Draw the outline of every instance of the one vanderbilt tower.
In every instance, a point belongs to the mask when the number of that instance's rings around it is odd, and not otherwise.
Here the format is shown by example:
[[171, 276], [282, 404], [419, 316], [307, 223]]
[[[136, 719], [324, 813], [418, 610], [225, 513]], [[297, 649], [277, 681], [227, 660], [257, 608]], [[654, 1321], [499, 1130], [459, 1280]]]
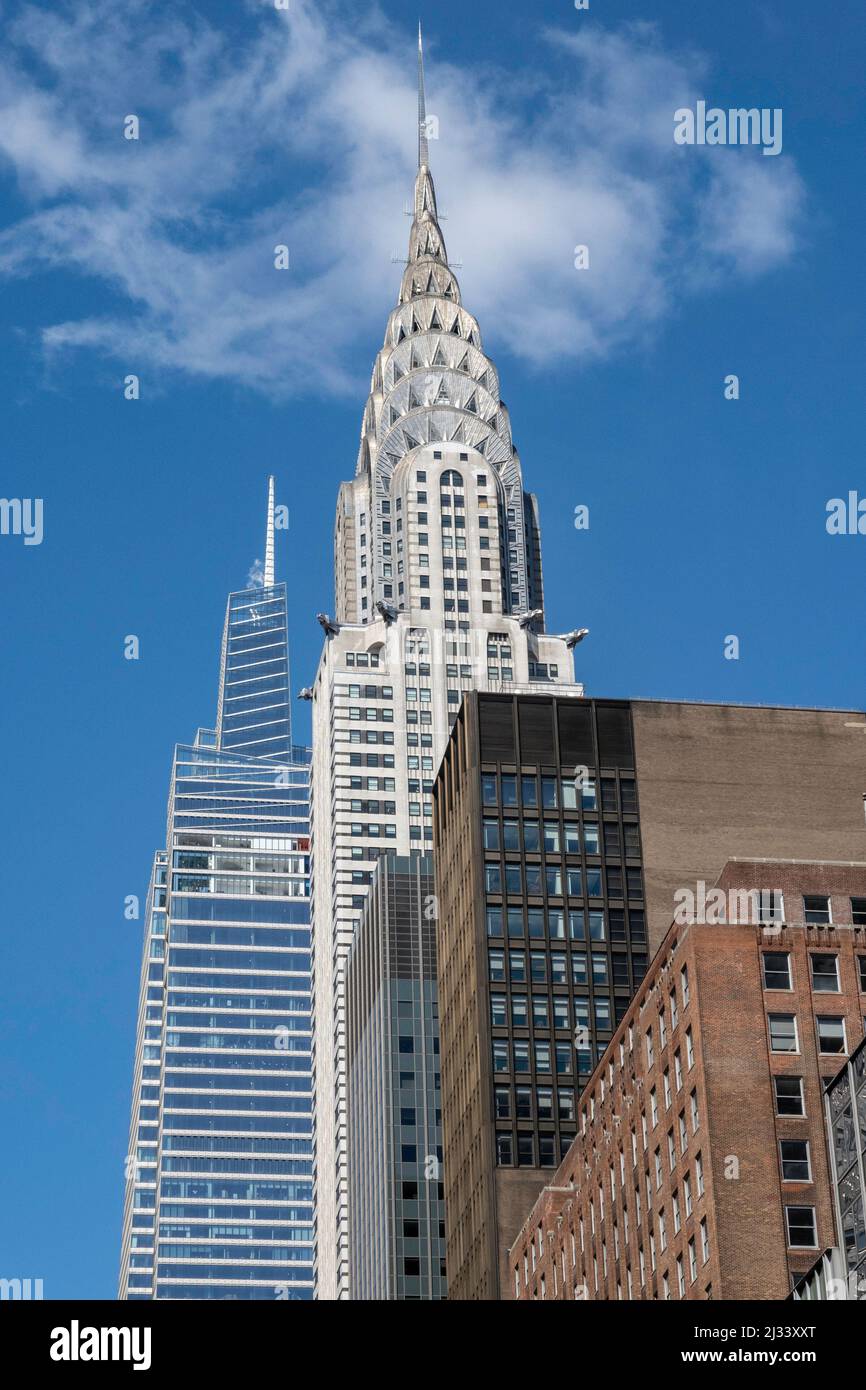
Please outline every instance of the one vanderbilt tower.
[[334, 617], [319, 615], [327, 635], [312, 692], [314, 743], [312, 830], [317, 1297], [349, 1298], [345, 974], [347, 956], [380, 853], [432, 849], [432, 782], [464, 693], [472, 689], [583, 694], [574, 679], [573, 647], [583, 634], [547, 635], [545, 629], [538, 506], [535, 497], [526, 492], [495, 365], [485, 353], [478, 322], [463, 305], [459, 286], [446, 252], [429, 163], [421, 42], [419, 33], [419, 134], [413, 217], [405, 272], [373, 369], [354, 478], [340, 486], [334, 532], [336, 604]]

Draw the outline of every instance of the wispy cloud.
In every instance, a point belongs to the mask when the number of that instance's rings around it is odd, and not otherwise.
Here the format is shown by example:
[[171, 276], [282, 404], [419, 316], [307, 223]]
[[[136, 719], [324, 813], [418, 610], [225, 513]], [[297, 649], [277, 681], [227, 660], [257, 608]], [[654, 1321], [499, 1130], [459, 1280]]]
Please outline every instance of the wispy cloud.
[[[0, 274], [23, 275], [59, 268], [82, 276], [82, 313], [55, 321], [47, 297], [42, 338], [46, 352], [99, 351], [129, 371], [177, 371], [244, 384], [272, 394], [357, 392], [359, 360], [371, 361], [400, 277], [390, 255], [405, 244], [414, 147], [412, 40], [373, 10], [344, 22], [326, 5], [294, 0], [288, 14], [253, 4], [228, 35], [181, 2], [168, 8], [142, 0], [85, 0], [51, 15], [25, 4], [8, 23], [5, 56], [0, 56], [0, 172], [14, 177], [26, 210], [0, 233]], [[769, 162], [750, 149], [702, 150], [673, 145], [673, 111], [703, 94], [707, 66], [698, 54], [664, 51], [651, 25], [610, 32], [586, 25], [577, 33], [550, 32], [551, 72], [520, 71], [488, 83], [435, 52], [428, 73], [429, 105], [439, 118], [440, 139], [430, 145], [451, 254], [461, 255], [463, 296], [490, 339], [537, 366], [606, 354], [630, 342], [718, 276], [749, 277], [785, 263], [796, 247], [804, 190], [789, 154]], [[123, 119], [132, 112], [141, 118], [141, 140], [123, 139]], [[290, 246], [291, 270], [274, 270], [274, 246]], [[574, 270], [573, 247], [590, 247], [590, 271]], [[101, 292], [99, 311], [86, 308], [88, 283]]]

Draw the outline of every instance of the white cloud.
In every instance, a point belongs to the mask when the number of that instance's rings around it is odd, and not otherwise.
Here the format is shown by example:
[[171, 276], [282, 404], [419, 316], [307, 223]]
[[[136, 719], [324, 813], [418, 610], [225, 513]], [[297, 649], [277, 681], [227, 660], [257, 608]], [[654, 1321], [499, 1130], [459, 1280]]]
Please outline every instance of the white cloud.
[[[0, 171], [13, 170], [30, 211], [0, 234], [0, 274], [35, 273], [49, 267], [78, 272], [101, 291], [99, 311], [53, 322], [47, 300], [43, 340], [47, 351], [98, 350], [129, 370], [162, 369], [239, 382], [273, 394], [354, 392], [380, 341], [401, 273], [389, 258], [405, 246], [413, 169], [415, 100], [412, 39], [372, 11], [341, 24], [329, 8], [294, 0], [288, 19], [268, 4], [249, 9], [240, 40], [175, 4], [169, 11], [144, 0], [88, 0], [44, 23], [44, 12], [29, 6], [8, 28], [9, 42], [0, 63]], [[705, 93], [704, 59], [663, 50], [651, 25], [610, 33], [594, 28], [546, 35], [555, 64], [549, 73], [523, 69], [488, 80], [435, 54], [428, 66], [428, 105], [441, 124], [430, 153], [450, 251], [463, 259], [462, 289], [494, 352], [503, 345], [535, 366], [607, 354], [643, 334], [685, 295], [699, 292], [717, 273], [752, 276], [785, 262], [796, 246], [803, 187], [788, 154], [769, 162], [752, 150], [681, 148], [673, 144], [673, 111]], [[132, 111], [142, 119], [139, 142], [122, 139], [123, 118]], [[273, 269], [274, 246], [290, 245], [291, 270]], [[590, 247], [590, 270], [574, 270], [574, 246]]]

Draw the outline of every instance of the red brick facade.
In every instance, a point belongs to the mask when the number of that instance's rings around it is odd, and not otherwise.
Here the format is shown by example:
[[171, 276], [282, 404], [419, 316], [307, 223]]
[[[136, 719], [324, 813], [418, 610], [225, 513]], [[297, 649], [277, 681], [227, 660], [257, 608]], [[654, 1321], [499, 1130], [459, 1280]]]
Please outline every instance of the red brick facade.
[[[580, 1099], [578, 1139], [537, 1201], [511, 1251], [511, 1296], [526, 1299], [782, 1299], [824, 1248], [836, 1244], [821, 1089], [852, 1049], [862, 1040], [866, 999], [866, 864], [730, 861], [717, 882], [732, 909], [739, 905], [728, 890], [771, 890], [782, 895], [782, 919], [765, 925], [716, 923], [710, 907], [705, 920], [671, 926], [640, 989]], [[822, 917], [821, 901], [827, 901], [830, 924], [805, 919]]]

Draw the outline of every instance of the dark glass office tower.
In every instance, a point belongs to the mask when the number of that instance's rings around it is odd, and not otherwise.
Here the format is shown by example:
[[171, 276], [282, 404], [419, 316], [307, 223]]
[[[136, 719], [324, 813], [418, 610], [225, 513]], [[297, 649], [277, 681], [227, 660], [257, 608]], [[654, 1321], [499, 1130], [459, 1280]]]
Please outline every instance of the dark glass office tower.
[[230, 594], [222, 650], [217, 729], [199, 731], [194, 744], [175, 750], [169, 801], [166, 848], [157, 854], [147, 899], [119, 1294], [126, 1299], [312, 1299], [313, 1250], [309, 896], [309, 755], [291, 744], [285, 585], [273, 582], [273, 491], [271, 487], [264, 585]]

